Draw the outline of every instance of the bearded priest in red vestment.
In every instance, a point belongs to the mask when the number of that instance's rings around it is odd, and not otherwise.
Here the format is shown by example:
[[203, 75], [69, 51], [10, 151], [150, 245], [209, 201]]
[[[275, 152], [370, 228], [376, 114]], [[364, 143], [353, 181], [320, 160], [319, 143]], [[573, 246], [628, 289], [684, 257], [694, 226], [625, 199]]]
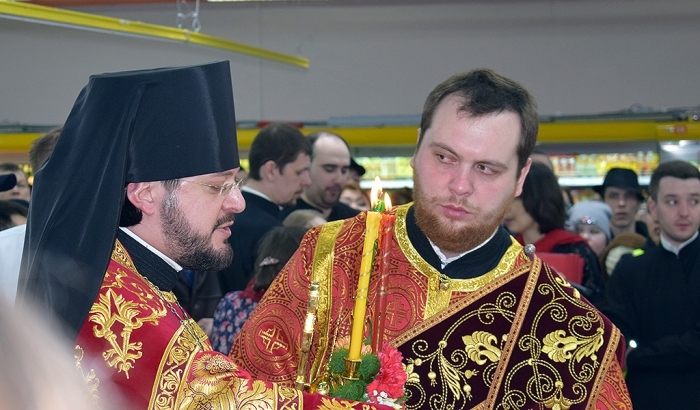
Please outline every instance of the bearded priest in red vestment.
[[[380, 291], [379, 256], [375, 257], [374, 269], [369, 286], [367, 318], [385, 315], [384, 339], [400, 350], [408, 377], [405, 388], [407, 409], [632, 409], [622, 374], [625, 344], [618, 330], [561, 277], [531, 252], [526, 252], [500, 224], [513, 198], [520, 194], [531, 163], [529, 156], [536, 142], [538, 119], [535, 103], [527, 89], [488, 69], [454, 75], [434, 89], [425, 103], [417, 146], [411, 165], [414, 169], [414, 203], [395, 208], [396, 224], [391, 242], [385, 309], [376, 313]], [[350, 333], [367, 220], [366, 212], [354, 218], [326, 224], [307, 233], [299, 249], [280, 274], [244, 326], [229, 356], [257, 377], [291, 386], [297, 375], [301, 337], [311, 281], [319, 283], [317, 321], [307, 367], [300, 372], [311, 382], [323, 377], [330, 354]], [[365, 333], [368, 339], [378, 326], [367, 319]]]
[[93, 76], [78, 98], [64, 126], [51, 157], [36, 174], [19, 286], [20, 297], [33, 301], [62, 324], [69, 338], [74, 341], [77, 369], [86, 382], [96, 407], [123, 409], [224, 409], [381, 408], [385, 407], [330, 398], [255, 379], [226, 356], [213, 351], [205, 334], [178, 302], [171, 291], [182, 268], [216, 272], [231, 262], [232, 252], [227, 242], [235, 215], [246, 207], [236, 177], [239, 167], [231, 78], [228, 61], [194, 66], [155, 69]]

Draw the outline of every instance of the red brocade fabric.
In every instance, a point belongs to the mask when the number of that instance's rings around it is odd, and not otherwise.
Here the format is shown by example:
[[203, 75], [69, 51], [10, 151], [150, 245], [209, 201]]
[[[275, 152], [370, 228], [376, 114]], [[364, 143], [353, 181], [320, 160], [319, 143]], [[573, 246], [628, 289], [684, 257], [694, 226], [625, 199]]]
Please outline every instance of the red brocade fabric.
[[161, 292], [137, 272], [130, 257], [119, 241], [117, 241], [98, 296], [76, 340], [77, 367], [90, 387], [93, 398], [101, 408], [140, 409], [234, 409], [242, 408], [277, 409], [388, 408], [364, 403], [352, 402], [301, 392], [295, 389], [253, 379], [248, 372], [236, 365], [226, 356], [213, 351], [206, 336], [196, 323], [179, 307], [172, 292]]
[[[388, 281], [385, 338], [402, 352], [407, 373], [407, 408], [439, 410], [456, 408], [501, 409], [632, 409], [620, 368], [624, 353], [624, 344], [618, 330], [559, 276], [537, 258], [530, 260], [514, 240], [496, 268], [475, 279], [453, 280], [442, 275], [420, 257], [407, 238], [405, 220], [408, 206], [398, 208]], [[365, 214], [357, 217], [324, 225], [307, 234], [299, 249], [267, 291], [260, 304], [245, 325], [230, 354], [233, 360], [259, 378], [292, 385], [296, 377], [302, 331], [311, 280], [320, 282], [319, 303], [306, 380], [312, 381], [321, 375], [335, 345], [349, 336], [365, 229]], [[380, 276], [373, 273], [369, 287], [367, 317], [374, 318]], [[368, 324], [365, 331], [368, 336], [372, 326]], [[375, 259], [375, 273], [379, 260], [378, 255]]]

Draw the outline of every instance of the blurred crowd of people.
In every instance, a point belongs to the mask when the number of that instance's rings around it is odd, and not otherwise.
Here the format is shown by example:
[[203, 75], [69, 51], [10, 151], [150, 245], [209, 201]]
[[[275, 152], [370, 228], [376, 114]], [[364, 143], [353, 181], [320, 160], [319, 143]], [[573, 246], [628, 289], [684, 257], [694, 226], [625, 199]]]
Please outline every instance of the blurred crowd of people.
[[[4, 304], [20, 303], [32, 318], [45, 307], [68, 332], [46, 339], [63, 349], [73, 344], [99, 352], [101, 342], [115, 347], [114, 340], [97, 337], [90, 323], [106, 327], [109, 306], [124, 298], [134, 303], [146, 292], [153, 292], [139, 303], [160, 303], [153, 313], [189, 338], [187, 342], [201, 347], [187, 364], [206, 366], [200, 354], [209, 350], [240, 359], [251, 336], [234, 348], [240, 332], [263, 300], [284, 300], [303, 279], [293, 277], [294, 271], [309, 262], [304, 255], [320, 256], [320, 242], [329, 238], [338, 243], [364, 231], [365, 213], [373, 206], [364, 182], [366, 170], [351, 156], [352, 149], [342, 136], [328, 130], [305, 135], [295, 125], [275, 121], [260, 130], [249, 149], [249, 170], [238, 172], [238, 151], [210, 160], [208, 150], [219, 152], [236, 148], [234, 141], [210, 141], [207, 149], [185, 142], [188, 136], [177, 130], [186, 148], [153, 158], [147, 121], [136, 116], [134, 129], [142, 134], [121, 143], [95, 154], [94, 169], [85, 169], [76, 152], [90, 146], [85, 130], [75, 125], [87, 119], [100, 123], [113, 119], [84, 108], [66, 121], [67, 136], [61, 140], [62, 126], [35, 140], [29, 156], [37, 194], [33, 193], [29, 177], [18, 164], [0, 164], [0, 298]], [[389, 190], [392, 205], [405, 210], [405, 238], [418, 250], [410, 254], [412, 263], [436, 274], [434, 287], [446, 291], [450, 286], [494, 273], [511, 246], [522, 246], [529, 261], [543, 260], [559, 285], [573, 289], [566, 298], [581, 298], [605, 314], [620, 331], [628, 344], [627, 357], [607, 360], [627, 372], [627, 383], [635, 409], [700, 407], [700, 299], [695, 296], [700, 289], [700, 175], [696, 166], [679, 160], [660, 164], [645, 192], [633, 169], [611, 168], [600, 186], [594, 187], [598, 197], [574, 203], [559, 182], [545, 154], [536, 150], [530, 156], [513, 155], [511, 165], [475, 161], [472, 169], [484, 174], [427, 198], [428, 184]], [[422, 149], [420, 139], [412, 165], [424, 173], [446, 171], [475, 152], [428, 134], [429, 144]], [[460, 236], [441, 225], [430, 208], [437, 199], [454, 202], [447, 211], [457, 222], [463, 213], [479, 214], [485, 224]], [[217, 248], [187, 258], [192, 249], [206, 248], [186, 218], [213, 214], [214, 233], [222, 236]], [[502, 201], [469, 202], [474, 190], [512, 172], [511, 186], [498, 185]], [[255, 380], [255, 369], [242, 367], [244, 360], [216, 362], [228, 370], [216, 376], [230, 380]], [[80, 173], [92, 173], [83, 183], [95, 185], [97, 193], [77, 194], [56, 185]], [[114, 403], [140, 406], [142, 398], [121, 397], [126, 381], [115, 381]], [[189, 115], [201, 115], [202, 124], [212, 121], [235, 136], [234, 123], [187, 110]], [[222, 203], [221, 209], [207, 210], [212, 201], [191, 200], [200, 188]], [[135, 361], [123, 356], [119, 374], [102, 373], [105, 378], [117, 380]], [[445, 123], [462, 121], [436, 111], [426, 111]], [[20, 329], [3, 307], [2, 325]], [[142, 290], [116, 296], [111, 289], [131, 286]], [[266, 389], [277, 389], [270, 374], [260, 374]], [[136, 336], [145, 323], [120, 325]], [[109, 94], [96, 87], [89, 91], [101, 102]], [[138, 284], [123, 284], [124, 271], [139, 273], [128, 280]], [[192, 197], [174, 195], [185, 187], [193, 190]], [[84, 272], [96, 269], [101, 272], [85, 282]], [[9, 341], [3, 337], [0, 348], [19, 349]], [[257, 316], [253, 327], [265, 320], [287, 320]], [[147, 379], [143, 390], [150, 394], [154, 381]], [[220, 96], [225, 107], [230, 97], [225, 90]], [[357, 222], [356, 231], [337, 233]], [[604, 337], [614, 345], [616, 330]], [[359, 254], [348, 244], [348, 259]], [[448, 104], [437, 98], [433, 110]], [[23, 306], [29, 300], [37, 302], [40, 308]], [[293, 306], [299, 315], [306, 306], [300, 303]], [[455, 290], [445, 301], [469, 290]], [[170, 167], [178, 157], [186, 165]], [[160, 250], [174, 248], [181, 253], [168, 254]], [[47, 163], [60, 140], [55, 159]], [[157, 71], [143, 76], [167, 76]], [[312, 400], [304, 395], [289, 400]], [[330, 228], [337, 236], [326, 236]], [[189, 80], [186, 68], [181, 75]]]

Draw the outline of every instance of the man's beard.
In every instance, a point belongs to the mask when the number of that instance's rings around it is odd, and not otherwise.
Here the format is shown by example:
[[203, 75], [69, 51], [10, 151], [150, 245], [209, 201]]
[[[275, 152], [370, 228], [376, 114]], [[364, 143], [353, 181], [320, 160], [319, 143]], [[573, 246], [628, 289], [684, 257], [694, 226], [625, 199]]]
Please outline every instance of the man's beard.
[[336, 205], [339, 201], [339, 199], [343, 189], [343, 186], [339, 185], [334, 185], [334, 186], [324, 190], [321, 194], [321, 201], [326, 208], [327, 209], [331, 208]]
[[[461, 200], [453, 196], [428, 198], [418, 179], [414, 177], [414, 209], [417, 225], [426, 236], [440, 249], [451, 253], [460, 254], [475, 248], [487, 240], [501, 223], [514, 197], [511, 196], [496, 208], [484, 214], [482, 209], [472, 207], [465, 198]], [[441, 204], [451, 204], [460, 205], [478, 217], [471, 225], [460, 227], [442, 221], [435, 210]]]
[[[172, 192], [163, 202], [161, 206], [161, 221], [165, 244], [170, 253], [173, 260], [185, 268], [200, 271], [221, 271], [231, 264], [233, 257], [233, 250], [226, 240], [224, 249], [215, 250], [211, 242], [212, 235], [203, 235], [194, 231], [179, 207], [176, 195]], [[230, 213], [219, 219], [212, 229], [212, 234], [220, 225], [234, 220], [234, 213]]]

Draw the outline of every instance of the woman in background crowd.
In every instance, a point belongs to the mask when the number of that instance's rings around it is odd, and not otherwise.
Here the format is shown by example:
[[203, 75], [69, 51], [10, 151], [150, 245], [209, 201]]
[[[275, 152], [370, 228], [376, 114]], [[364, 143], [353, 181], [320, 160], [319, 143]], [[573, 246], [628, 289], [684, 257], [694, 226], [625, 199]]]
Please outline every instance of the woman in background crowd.
[[609, 205], [603, 202], [592, 200], [585, 200], [574, 204], [569, 210], [569, 227], [571, 231], [583, 237], [597, 256], [601, 255], [611, 238], [610, 221], [612, 214], [612, 210]]
[[366, 191], [361, 188], [357, 182], [349, 181], [345, 186], [340, 196], [339, 201], [349, 206], [354, 209], [361, 211], [365, 211], [369, 210], [371, 205], [369, 196]]
[[576, 286], [592, 303], [596, 302], [602, 294], [604, 287], [604, 281], [596, 254], [581, 236], [569, 232], [564, 229], [566, 218], [564, 201], [556, 176], [548, 167], [540, 163], [532, 163], [530, 170], [524, 181], [521, 195], [514, 200], [504, 219], [507, 228], [521, 244], [534, 244], [536, 252], [571, 254], [576, 253], [584, 260], [584, 269], [582, 281], [582, 286]]

